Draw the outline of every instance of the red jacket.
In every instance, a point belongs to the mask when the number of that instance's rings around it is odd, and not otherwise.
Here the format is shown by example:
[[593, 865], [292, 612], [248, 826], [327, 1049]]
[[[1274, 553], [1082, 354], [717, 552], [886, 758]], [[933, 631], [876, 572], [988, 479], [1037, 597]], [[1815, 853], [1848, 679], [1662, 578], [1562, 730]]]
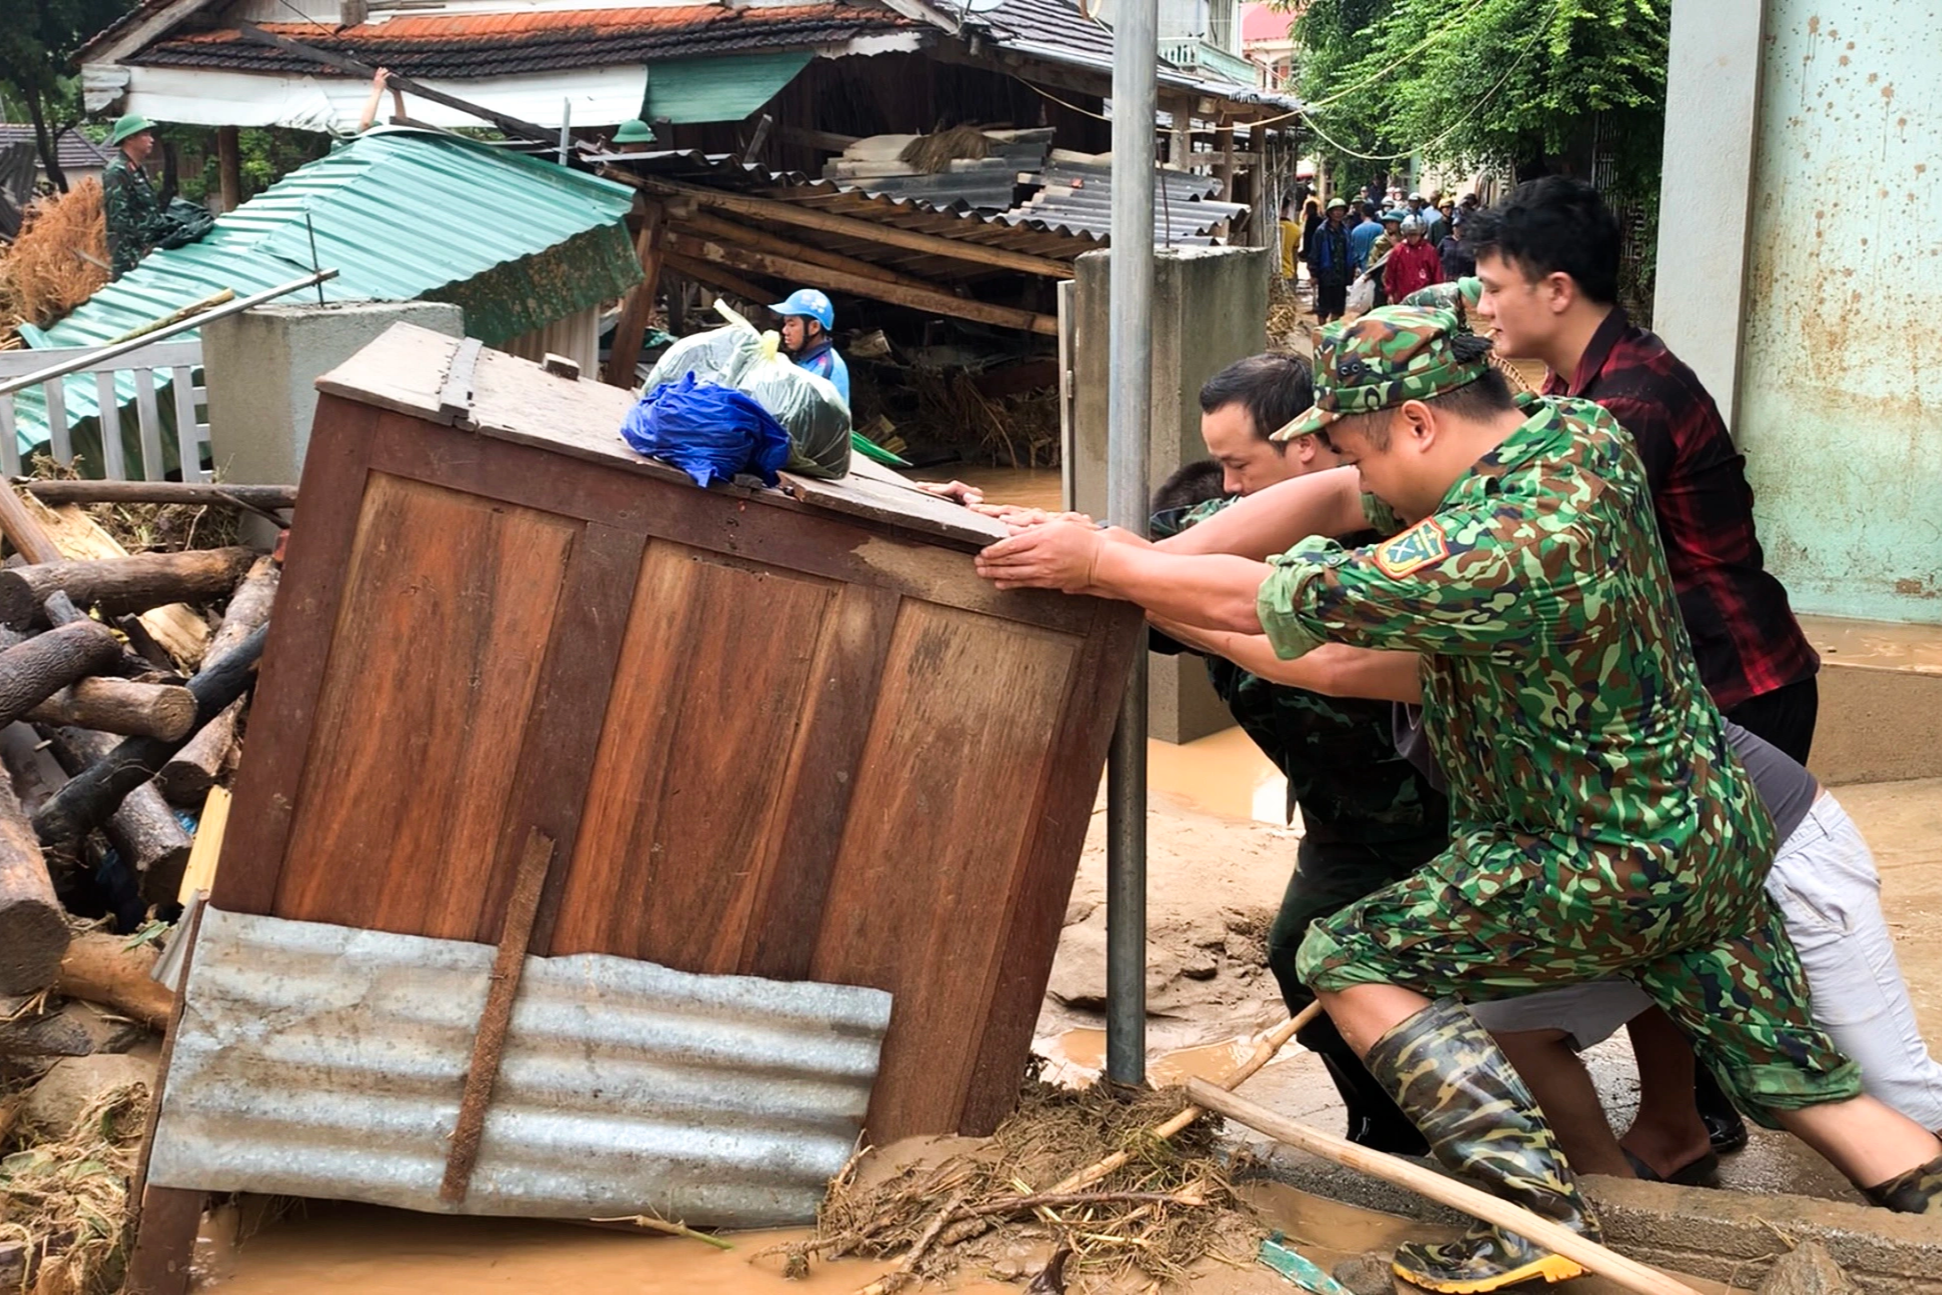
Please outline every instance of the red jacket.
[[1393, 303], [1400, 302], [1411, 293], [1441, 281], [1443, 277], [1441, 261], [1436, 249], [1426, 241], [1414, 244], [1404, 241], [1391, 252], [1384, 268], [1384, 285], [1388, 300]]

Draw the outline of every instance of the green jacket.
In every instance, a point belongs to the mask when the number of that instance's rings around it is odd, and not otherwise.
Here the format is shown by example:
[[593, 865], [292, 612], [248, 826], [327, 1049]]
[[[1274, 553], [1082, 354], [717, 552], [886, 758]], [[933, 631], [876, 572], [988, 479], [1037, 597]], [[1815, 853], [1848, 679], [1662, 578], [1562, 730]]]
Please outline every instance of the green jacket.
[[[1259, 593], [1258, 612], [1276, 651], [1293, 658], [1325, 641], [1424, 653], [1425, 727], [1448, 780], [1456, 841], [1431, 867], [1459, 881], [1479, 880], [1480, 897], [1534, 878], [1560, 887], [1560, 920], [1634, 905], [1642, 922], [1708, 885], [1758, 884], [1773, 856], [1772, 826], [1724, 735], [1722, 721], [1703, 687], [1674, 597], [1644, 472], [1632, 440], [1606, 411], [1589, 402], [1520, 397], [1527, 421], [1453, 484], [1436, 513], [1378, 546], [1357, 550], [1315, 537], [1278, 556]], [[1394, 512], [1371, 499], [1365, 509], [1376, 528], [1392, 534]], [[1488, 877], [1471, 876], [1488, 856]]]
[[170, 233], [174, 225], [163, 209], [145, 173], [130, 162], [125, 153], [117, 151], [105, 169], [102, 177], [104, 210], [113, 277], [117, 279], [135, 267], [144, 255]]

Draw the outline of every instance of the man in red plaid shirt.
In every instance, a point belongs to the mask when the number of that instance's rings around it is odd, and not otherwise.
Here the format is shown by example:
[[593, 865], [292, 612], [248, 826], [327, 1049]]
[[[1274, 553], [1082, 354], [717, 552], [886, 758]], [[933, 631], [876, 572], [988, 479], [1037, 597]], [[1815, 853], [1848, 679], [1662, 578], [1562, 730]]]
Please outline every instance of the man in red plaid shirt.
[[[1493, 332], [1498, 354], [1544, 361], [1549, 371], [1545, 394], [1585, 397], [1607, 408], [1634, 437], [1647, 475], [1671, 575], [1703, 681], [1724, 715], [1805, 766], [1817, 715], [1817, 657], [1793, 615], [1783, 585], [1764, 569], [1743, 462], [1712, 399], [1694, 374], [1656, 335], [1633, 324], [1616, 300], [1622, 236], [1616, 219], [1590, 184], [1556, 175], [1519, 185], [1504, 202], [1465, 220], [1465, 242], [1476, 257], [1482, 295], [1475, 313]], [[1698, 1072], [1698, 1111], [1715, 1150], [1735, 1151], [1746, 1143], [1745, 1124], [1703, 1067]], [[1651, 1011], [1629, 1026], [1640, 1064], [1685, 1066], [1686, 1045], [1668, 1017]]]
[[1764, 568], [1742, 456], [1732, 443], [1713, 400], [1693, 373], [1654, 333], [1634, 325], [1616, 302], [1621, 236], [1617, 221], [1591, 186], [1562, 176], [1521, 184], [1505, 201], [1465, 222], [1466, 243], [1476, 256], [1483, 294], [1476, 313], [1494, 328], [1499, 354], [1542, 360], [1551, 372], [1544, 393], [1588, 398], [1607, 408], [1634, 437], [1645, 466], [1679, 603], [1704, 682], [1723, 714], [1804, 765], [1808, 759], [1817, 711], [1817, 657], [1793, 615], [1783, 586]]

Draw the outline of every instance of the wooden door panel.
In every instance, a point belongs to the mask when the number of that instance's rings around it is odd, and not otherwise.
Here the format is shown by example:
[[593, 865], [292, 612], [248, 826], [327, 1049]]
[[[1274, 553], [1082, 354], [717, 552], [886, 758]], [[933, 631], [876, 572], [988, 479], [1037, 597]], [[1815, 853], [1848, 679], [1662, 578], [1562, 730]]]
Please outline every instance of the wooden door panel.
[[521, 757], [522, 738], [552, 634], [564, 572], [580, 523], [406, 479], [373, 473], [366, 490], [338, 613], [275, 908], [279, 916], [445, 938], [474, 939], [497, 851], [500, 823]]
[[987, 1008], [985, 971], [999, 948], [1036, 828], [1031, 816], [1081, 638], [999, 622], [959, 608], [907, 599], [900, 610], [823, 915], [810, 975], [816, 980], [891, 988], [897, 995], [868, 1124], [873, 1140], [956, 1127], [975, 1052]]
[[786, 827], [782, 815], [796, 764], [792, 758], [842, 585], [793, 572], [763, 568], [671, 542], [650, 543], [642, 568], [552, 947], [554, 953], [604, 951], [695, 972], [725, 973], [740, 970], [766, 868]]

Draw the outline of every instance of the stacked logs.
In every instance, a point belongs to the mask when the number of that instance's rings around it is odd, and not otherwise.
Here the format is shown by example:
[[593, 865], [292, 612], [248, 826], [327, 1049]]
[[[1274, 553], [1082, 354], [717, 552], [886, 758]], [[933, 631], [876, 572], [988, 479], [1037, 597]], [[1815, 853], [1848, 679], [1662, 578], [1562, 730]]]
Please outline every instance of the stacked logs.
[[[167, 923], [179, 913], [178, 892], [195, 841], [177, 811], [197, 812], [231, 773], [279, 576], [279, 562], [247, 546], [76, 560], [61, 553], [45, 517], [0, 481], [0, 528], [12, 554], [0, 571], [0, 907], [0, 1074], [40, 1069], [57, 1057], [125, 1048], [129, 1022], [157, 1031], [166, 1023], [171, 994], [147, 975], [156, 951], [129, 944], [130, 912]], [[180, 603], [215, 626], [197, 660], [178, 660], [130, 621], [135, 616]], [[106, 906], [119, 916], [122, 933], [75, 933]], [[63, 998], [105, 1009], [118, 1027], [97, 1026], [103, 1014], [60, 1005]], [[70, 492], [129, 483], [61, 482]]]

